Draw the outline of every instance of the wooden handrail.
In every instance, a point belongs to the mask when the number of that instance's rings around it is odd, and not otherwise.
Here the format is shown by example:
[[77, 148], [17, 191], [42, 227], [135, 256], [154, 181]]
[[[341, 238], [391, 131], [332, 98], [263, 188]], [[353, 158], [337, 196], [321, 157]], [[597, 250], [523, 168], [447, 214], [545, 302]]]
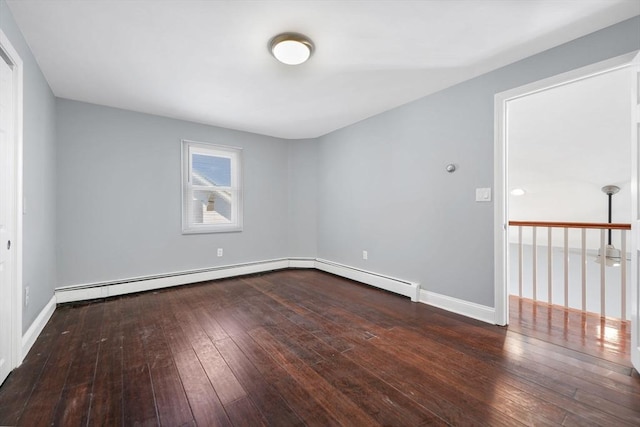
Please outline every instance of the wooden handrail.
[[542, 221], [509, 221], [509, 226], [522, 226], [545, 227], [570, 228], [585, 229], [606, 229], [627, 230], [631, 230], [631, 224], [625, 223], [597, 223], [575, 222], [564, 222]]

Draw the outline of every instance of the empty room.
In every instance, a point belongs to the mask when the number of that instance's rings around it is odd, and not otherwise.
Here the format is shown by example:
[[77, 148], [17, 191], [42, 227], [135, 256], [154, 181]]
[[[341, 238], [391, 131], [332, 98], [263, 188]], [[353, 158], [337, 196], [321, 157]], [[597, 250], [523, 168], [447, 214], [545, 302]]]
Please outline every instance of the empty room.
[[161, 0], [0, 0], [0, 425], [41, 426], [119, 425], [210, 426], [640, 425], [640, 184], [640, 0]]

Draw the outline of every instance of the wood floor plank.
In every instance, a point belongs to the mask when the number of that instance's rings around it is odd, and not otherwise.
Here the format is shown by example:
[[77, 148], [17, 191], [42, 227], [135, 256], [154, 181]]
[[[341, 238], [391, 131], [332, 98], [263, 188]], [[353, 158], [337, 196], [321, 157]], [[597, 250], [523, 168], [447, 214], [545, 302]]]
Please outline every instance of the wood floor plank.
[[[218, 351], [209, 337], [200, 324], [198, 319], [193, 312], [182, 312], [176, 315], [179, 324], [192, 347], [200, 363], [217, 395], [220, 402], [224, 405], [247, 396], [246, 392]], [[205, 321], [209, 322], [209, 318]]]
[[223, 339], [228, 338], [228, 335], [212, 314], [213, 310], [210, 308], [202, 307], [195, 310], [194, 314], [196, 318], [201, 326], [203, 330], [212, 341], [222, 340]]
[[[452, 425], [498, 425], [509, 426], [521, 424], [518, 420], [488, 404], [486, 399], [493, 399], [493, 394], [478, 396], [460, 390], [453, 381], [449, 381], [448, 375], [434, 375], [429, 364], [425, 364], [421, 359], [411, 356], [399, 358], [395, 352], [387, 352], [385, 348], [381, 350], [375, 344], [376, 338], [369, 345], [356, 347], [344, 355], [364, 366], [370, 366], [372, 371], [382, 379], [397, 389], [411, 396], [424, 407], [444, 418], [444, 420]], [[391, 364], [384, 363], [391, 357], [395, 359], [395, 363]]]
[[[560, 309], [556, 306], [550, 306], [523, 298], [510, 296], [510, 329], [569, 348], [580, 351], [587, 351], [602, 359], [623, 365], [629, 365], [629, 353], [630, 323], [608, 318], [601, 318], [600, 316], [571, 309]], [[581, 325], [580, 329], [572, 326], [577, 324]], [[607, 332], [606, 340], [603, 335]]]
[[[433, 377], [432, 381], [446, 385], [453, 386], [459, 393], [463, 393], [480, 402], [484, 406], [488, 406], [524, 424], [542, 425], [547, 424], [560, 424], [567, 414], [564, 408], [549, 403], [537, 394], [525, 383], [521, 381], [511, 381], [507, 374], [492, 369], [492, 366], [464, 357], [453, 350], [433, 343], [433, 348], [427, 349], [398, 349], [396, 344], [378, 344], [378, 340], [373, 340], [372, 344], [394, 355], [400, 360], [404, 360], [421, 370], [427, 360], [433, 362], [428, 371], [423, 371], [422, 376]], [[460, 364], [454, 364], [451, 360], [459, 360]]]
[[123, 345], [122, 336], [112, 336], [108, 338], [109, 346], [105, 345], [101, 347], [96, 376], [92, 393], [89, 422], [88, 425], [122, 425], [124, 420], [124, 396], [123, 392], [125, 379], [124, 378], [122, 343]]
[[273, 346], [280, 348], [280, 352], [287, 351], [298, 356], [302, 352], [298, 349], [293, 348], [297, 346], [311, 353], [322, 354], [322, 359], [315, 363], [308, 364], [314, 371], [335, 387], [339, 383], [341, 392], [381, 424], [391, 424], [418, 425], [427, 421], [434, 424], [440, 423], [445, 424], [438, 417], [421, 407], [398, 391], [356, 364], [351, 363], [332, 348], [311, 336], [309, 341], [303, 340], [291, 341], [286, 334], [274, 333], [274, 328], [265, 329], [252, 331], [252, 336], [261, 342], [270, 340]]
[[377, 421], [346, 396], [341, 389], [336, 389], [298, 356], [299, 352], [283, 346], [265, 330], [252, 331], [252, 338], [272, 357], [282, 366], [291, 377], [313, 391], [314, 399], [341, 424], [346, 425], [381, 425]]
[[84, 303], [59, 306], [23, 363], [0, 388], [0, 425], [110, 425], [287, 426], [466, 425], [493, 426], [543, 425], [588, 426], [640, 426], [640, 378], [629, 362], [630, 339], [628, 323], [593, 316], [525, 300], [512, 300], [510, 327], [493, 326], [316, 270], [288, 270], [213, 281]]
[[231, 422], [228, 417], [220, 400], [209, 380], [197, 356], [192, 350], [177, 352], [174, 356], [178, 371], [192, 411], [197, 425], [204, 426], [232, 426]]
[[79, 332], [79, 348], [69, 367], [69, 373], [66, 379], [60, 402], [53, 417], [53, 423], [59, 425], [84, 425], [88, 422], [89, 411], [97, 364], [105, 304], [93, 304], [87, 307], [87, 314], [82, 328]]
[[234, 426], [241, 427], [250, 427], [269, 426], [268, 421], [264, 418], [262, 414], [248, 397], [245, 397], [225, 405], [226, 410]]
[[123, 386], [124, 382], [123, 375], [123, 332], [122, 328], [123, 316], [121, 309], [121, 302], [119, 297], [105, 301], [104, 306], [104, 313], [100, 337], [96, 370], [91, 396], [91, 402], [88, 425], [123, 425]]
[[[521, 391], [525, 393], [522, 400], [530, 406], [537, 402], [538, 409], [530, 408], [523, 413], [533, 416], [543, 416], [549, 420], [551, 413], [556, 412], [555, 418], [551, 417], [551, 421], [558, 422], [560, 418], [567, 415], [559, 412], [560, 408], [571, 411], [587, 419], [603, 420], [609, 418], [615, 419], [618, 424], [622, 425], [624, 421], [615, 414], [605, 415], [602, 410], [594, 411], [573, 399], [568, 399], [567, 396], [574, 396], [577, 391], [574, 385], [561, 379], [557, 380], [555, 374], [550, 377], [542, 376], [537, 372], [528, 372], [509, 361], [502, 362], [498, 360], [488, 365], [484, 362], [472, 357], [467, 357], [462, 353], [451, 353], [448, 358], [444, 357], [450, 349], [444, 344], [432, 343], [428, 348], [422, 347], [415, 347], [408, 343], [401, 350], [396, 347], [391, 351], [398, 357], [407, 350], [414, 357], [423, 358], [436, 362], [436, 368], [443, 363], [447, 363], [447, 370], [442, 375], [448, 375], [449, 382], [453, 382], [452, 373], [458, 373], [461, 381], [472, 381], [468, 384], [493, 384], [492, 377], [500, 374], [500, 387], [510, 387], [505, 397], [509, 401], [511, 396], [516, 397]], [[509, 367], [506, 371], [494, 370], [495, 363], [499, 363]], [[538, 382], [543, 378], [547, 378], [545, 385], [551, 384], [552, 393], [547, 387], [540, 386]], [[410, 343], [412, 335], [401, 336], [399, 342]], [[543, 402], [554, 402], [556, 408], [547, 406], [540, 407]], [[458, 389], [465, 390], [464, 385], [460, 385]], [[478, 391], [474, 385], [471, 391]], [[394, 336], [399, 335], [399, 330]]]
[[582, 372], [586, 371], [595, 374], [599, 376], [608, 378], [619, 385], [626, 386], [629, 390], [633, 390], [637, 389], [637, 383], [632, 380], [631, 374], [632, 368], [623, 366], [599, 359], [584, 353], [580, 353], [561, 346], [518, 334], [509, 332], [505, 344], [519, 351], [524, 351], [525, 347], [527, 352], [562, 363], [568, 366], [577, 368]]
[[143, 302], [138, 295], [122, 298], [123, 313], [132, 313], [131, 317], [125, 317], [123, 321], [123, 338], [122, 342], [124, 371], [123, 400], [124, 404], [123, 415], [125, 425], [157, 425], [159, 421], [151, 376], [144, 349], [143, 337], [150, 333], [149, 326], [142, 321], [142, 314], [145, 309]]
[[146, 360], [149, 367], [159, 421], [161, 425], [189, 425], [193, 423], [193, 416], [170, 349], [166, 341], [162, 326], [165, 316], [158, 302], [159, 294], [151, 294], [148, 299], [150, 306], [142, 323], [147, 327], [148, 333], [143, 338]]
[[87, 425], [89, 414], [89, 408], [91, 401], [91, 395], [92, 383], [85, 382], [80, 384], [64, 388], [60, 397], [60, 403], [57, 407], [52, 419], [52, 425], [60, 426]]
[[55, 341], [54, 348], [45, 364], [43, 376], [36, 385], [29, 399], [29, 403], [19, 420], [18, 425], [42, 425], [50, 422], [53, 418], [59, 404], [66, 404], [61, 399], [71, 364], [79, 348], [81, 340], [80, 336], [88, 308], [86, 304], [68, 312], [69, 316], [66, 320], [64, 327]]
[[304, 388], [306, 384], [298, 382], [294, 376], [290, 376], [288, 372], [280, 365], [261, 347], [250, 337], [246, 333], [232, 337], [234, 342], [262, 375], [265, 381], [273, 386], [288, 403], [291, 408], [304, 420], [307, 425], [321, 427], [343, 425], [331, 413], [327, 412], [316, 398], [319, 394], [315, 387]]
[[59, 345], [58, 336], [63, 329], [70, 312], [70, 307], [65, 307], [56, 310], [50, 320], [26, 357], [22, 365], [14, 370], [0, 388], [0, 425], [16, 425], [29, 401], [33, 391], [44, 372], [46, 363], [50, 356]]
[[257, 407], [270, 425], [302, 426], [304, 423], [289, 406], [273, 386], [266, 381], [259, 372], [230, 338], [227, 338], [222, 340], [216, 341], [215, 345], [243, 387], [247, 392], [252, 401], [256, 403]]

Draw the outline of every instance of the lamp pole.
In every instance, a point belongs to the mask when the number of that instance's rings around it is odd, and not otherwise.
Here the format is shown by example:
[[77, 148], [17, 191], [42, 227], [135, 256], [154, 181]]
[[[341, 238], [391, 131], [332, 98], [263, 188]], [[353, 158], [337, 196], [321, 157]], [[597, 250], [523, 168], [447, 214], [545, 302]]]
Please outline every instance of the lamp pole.
[[[608, 196], [608, 223], [611, 224], [612, 222], [612, 196], [617, 193], [621, 189], [617, 186], [613, 185], [609, 185], [602, 187], [602, 191]], [[608, 245], [612, 245], [612, 229], [608, 229]]]

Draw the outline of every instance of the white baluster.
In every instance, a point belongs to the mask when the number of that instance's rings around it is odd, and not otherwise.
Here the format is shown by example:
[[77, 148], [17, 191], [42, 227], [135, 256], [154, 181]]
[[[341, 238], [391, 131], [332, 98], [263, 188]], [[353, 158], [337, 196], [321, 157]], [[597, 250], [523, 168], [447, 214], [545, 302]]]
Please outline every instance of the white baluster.
[[532, 286], [533, 300], [537, 302], [537, 227], [534, 226], [532, 229]]
[[601, 257], [600, 270], [600, 301], [601, 305], [600, 314], [601, 316], [605, 316], [605, 286], [606, 276], [605, 272], [606, 264], [606, 253], [605, 229], [601, 229], [600, 250]]
[[564, 228], [564, 306], [568, 308], [568, 300], [569, 278], [569, 253], [568, 228]]
[[552, 264], [552, 254], [553, 256], [552, 249], [553, 249], [552, 242], [552, 227], [548, 227], [548, 251], [547, 255], [548, 269], [548, 295], [547, 300], [549, 304], [553, 304], [552, 287], [553, 289], [552, 283], [553, 271]]
[[518, 279], [519, 281], [518, 294], [521, 299], [523, 295], [523, 227], [519, 225], [518, 230], [518, 269], [519, 267], [518, 274]]
[[581, 276], [582, 282], [581, 292], [582, 300], [582, 311], [585, 312], [586, 310], [586, 294], [587, 272], [587, 266], [586, 243], [586, 230], [584, 227], [581, 231], [581, 253], [582, 257], [581, 261], [582, 263], [581, 267], [582, 277]]

